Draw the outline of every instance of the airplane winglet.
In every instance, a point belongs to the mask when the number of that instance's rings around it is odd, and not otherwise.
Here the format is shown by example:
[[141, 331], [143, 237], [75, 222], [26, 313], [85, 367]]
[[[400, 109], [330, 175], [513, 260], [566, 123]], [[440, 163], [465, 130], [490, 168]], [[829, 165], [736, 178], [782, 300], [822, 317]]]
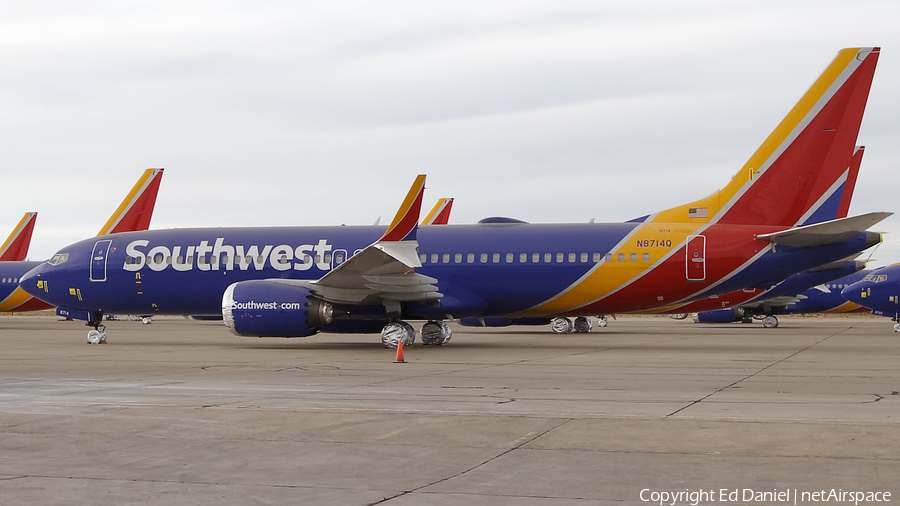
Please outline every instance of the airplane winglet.
[[390, 242], [415, 241], [424, 190], [426, 175], [418, 175], [408, 193], [401, 206], [387, 230], [378, 242]]
[[444, 225], [449, 223], [449, 217], [453, 202], [453, 198], [440, 198], [422, 221], [420, 225]]
[[0, 248], [0, 261], [25, 261], [32, 237], [33, 230], [36, 220], [37, 212], [27, 212], [23, 217]]
[[100, 231], [98, 236], [128, 231], [148, 230], [151, 219], [162, 175], [164, 168], [146, 169], [141, 177]]

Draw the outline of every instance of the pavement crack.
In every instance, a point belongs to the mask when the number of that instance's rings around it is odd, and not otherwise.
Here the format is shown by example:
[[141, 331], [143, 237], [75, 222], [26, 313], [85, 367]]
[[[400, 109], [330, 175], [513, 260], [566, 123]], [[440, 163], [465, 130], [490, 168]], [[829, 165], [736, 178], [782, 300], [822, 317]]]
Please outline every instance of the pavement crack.
[[573, 421], [575, 418], [566, 418], [559, 423], [539, 433], [531, 432], [513, 442], [512, 446], [492, 457], [463, 470], [449, 476], [444, 477], [422, 485], [410, 490], [404, 491], [391, 497], [370, 504], [382, 504], [392, 499], [406, 495], [440, 483], [445, 482], [473, 471], [508, 454], [521, 448], [525, 445]]
[[698, 404], [714, 395], [739, 384], [762, 373], [771, 368], [788, 360], [805, 351], [810, 349], [843, 332], [843, 330], [827, 336], [809, 345], [794, 352], [789, 355], [766, 366], [752, 373], [729, 384], [711, 392], [697, 400], [693, 401], [669, 414], [665, 418], [671, 417], [689, 408]]

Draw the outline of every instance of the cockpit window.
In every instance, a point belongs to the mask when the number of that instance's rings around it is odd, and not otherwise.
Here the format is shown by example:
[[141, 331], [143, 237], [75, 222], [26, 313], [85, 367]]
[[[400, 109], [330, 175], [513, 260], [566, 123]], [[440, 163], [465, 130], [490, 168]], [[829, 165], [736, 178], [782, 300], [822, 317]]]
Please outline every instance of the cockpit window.
[[67, 261], [69, 256], [68, 253], [56, 253], [48, 262], [49, 264], [54, 265], [58, 265]]
[[876, 283], [882, 282], [887, 280], [888, 276], [883, 274], [881, 275], [877, 275], [872, 274], [865, 276], [862, 281], [867, 281], [871, 282]]

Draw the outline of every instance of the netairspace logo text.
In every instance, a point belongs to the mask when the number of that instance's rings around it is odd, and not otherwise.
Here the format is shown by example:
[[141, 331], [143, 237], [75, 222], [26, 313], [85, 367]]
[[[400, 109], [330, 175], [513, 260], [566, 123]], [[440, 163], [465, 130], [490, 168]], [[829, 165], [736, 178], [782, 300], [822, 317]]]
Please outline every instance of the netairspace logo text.
[[675, 491], [656, 491], [649, 489], [643, 489], [640, 493], [640, 501], [645, 502], [650, 502], [664, 506], [674, 506], [678, 504], [688, 504], [695, 506], [700, 504], [717, 503], [727, 504], [732, 503], [759, 502], [793, 504], [813, 504], [820, 503], [843, 504], [852, 504], [885, 503], [891, 501], [891, 492], [877, 491], [846, 491], [842, 489], [837, 489], [809, 491], [801, 491], [797, 489], [775, 489], [762, 491], [748, 488], [741, 489], [707, 489]]

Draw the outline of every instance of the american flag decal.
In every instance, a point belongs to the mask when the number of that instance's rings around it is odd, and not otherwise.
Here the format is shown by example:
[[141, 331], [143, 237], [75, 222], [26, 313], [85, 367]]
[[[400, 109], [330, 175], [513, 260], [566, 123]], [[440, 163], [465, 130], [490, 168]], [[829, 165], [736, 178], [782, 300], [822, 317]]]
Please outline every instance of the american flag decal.
[[708, 218], [708, 208], [704, 207], [702, 208], [689, 208], [688, 213], [689, 218]]

